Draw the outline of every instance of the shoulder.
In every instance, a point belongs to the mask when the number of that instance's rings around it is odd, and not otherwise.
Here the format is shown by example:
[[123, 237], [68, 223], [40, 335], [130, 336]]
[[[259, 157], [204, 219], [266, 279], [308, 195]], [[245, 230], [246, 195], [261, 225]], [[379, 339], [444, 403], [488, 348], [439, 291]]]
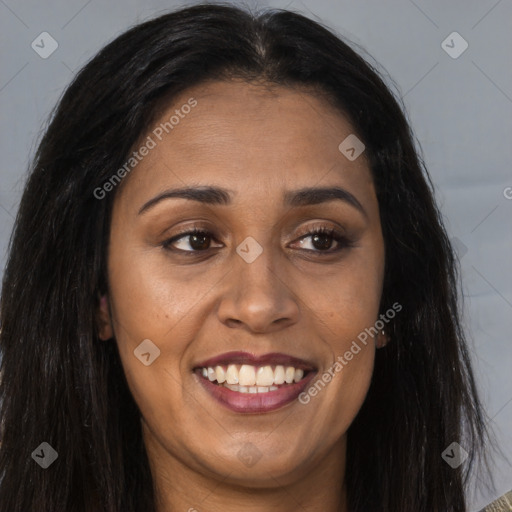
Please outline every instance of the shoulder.
[[479, 512], [512, 512], [512, 490], [507, 493], [491, 503]]

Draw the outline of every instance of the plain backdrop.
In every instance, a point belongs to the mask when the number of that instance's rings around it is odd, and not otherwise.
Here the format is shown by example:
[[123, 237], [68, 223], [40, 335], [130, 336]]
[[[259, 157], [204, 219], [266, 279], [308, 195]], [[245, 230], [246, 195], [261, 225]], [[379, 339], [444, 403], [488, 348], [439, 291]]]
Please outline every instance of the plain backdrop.
[[[439, 0], [353, 0], [247, 1], [243, 5], [256, 9], [268, 6], [292, 9], [326, 24], [354, 44], [354, 48], [381, 71], [397, 96], [402, 98], [436, 188], [437, 199], [460, 258], [463, 282], [465, 319], [478, 383], [501, 448], [512, 461], [512, 175], [511, 171], [512, 153], [512, 2], [508, 0], [461, 0], [448, 2]], [[107, 1], [103, 0], [0, 0], [0, 45], [1, 51], [0, 99], [1, 113], [0, 220], [0, 273], [4, 269], [8, 243], [29, 164], [52, 108], [77, 71], [102, 47], [130, 26], [191, 2], [152, 0]], [[505, 461], [497, 460], [494, 471], [497, 487], [495, 494], [487, 491], [470, 496], [471, 510], [477, 510], [512, 488], [512, 468]], [[31, 47], [44, 31], [49, 33], [59, 47], [44, 59]]]

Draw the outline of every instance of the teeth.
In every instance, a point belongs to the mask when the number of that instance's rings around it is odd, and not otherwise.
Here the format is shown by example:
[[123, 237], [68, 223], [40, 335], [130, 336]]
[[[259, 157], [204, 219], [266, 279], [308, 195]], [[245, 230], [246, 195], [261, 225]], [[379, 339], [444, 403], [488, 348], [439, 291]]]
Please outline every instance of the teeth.
[[265, 393], [270, 391], [274, 391], [280, 388], [276, 386], [251, 386], [251, 387], [236, 385], [224, 384], [224, 386], [233, 391], [244, 393]]
[[216, 379], [219, 384], [225, 382], [226, 380], [226, 373], [222, 367], [220, 366], [216, 366], [215, 371], [216, 375]]
[[226, 376], [226, 382], [229, 384], [238, 384], [239, 380], [239, 373], [237, 367], [234, 365], [229, 365], [227, 369]]
[[256, 378], [255, 367], [248, 365], [242, 365], [239, 372], [239, 384], [243, 386], [254, 386], [256, 383]]
[[285, 382], [289, 384], [293, 382], [295, 375], [295, 369], [292, 367], [287, 367], [285, 373]]
[[279, 365], [275, 368], [274, 375], [274, 384], [279, 385], [284, 383], [285, 381], [285, 371], [283, 366]]
[[256, 375], [256, 384], [259, 386], [271, 386], [274, 382], [274, 372], [270, 366], [267, 366], [258, 368]]
[[255, 367], [247, 364], [241, 365], [230, 364], [226, 368], [222, 366], [203, 368], [201, 370], [202, 375], [210, 381], [223, 384], [230, 389], [235, 386], [239, 392], [257, 393], [262, 392], [266, 392], [267, 388], [272, 388], [285, 383], [290, 384], [301, 381], [304, 376], [304, 371], [291, 366], [285, 367], [281, 365], [276, 365], [274, 370], [270, 365], [259, 367]]

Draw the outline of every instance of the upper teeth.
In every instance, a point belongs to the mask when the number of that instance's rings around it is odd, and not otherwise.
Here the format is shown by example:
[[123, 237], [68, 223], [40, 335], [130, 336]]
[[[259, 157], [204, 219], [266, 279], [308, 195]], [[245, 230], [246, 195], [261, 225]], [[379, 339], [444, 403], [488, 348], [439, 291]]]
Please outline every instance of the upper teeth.
[[304, 371], [291, 366], [285, 367], [279, 364], [274, 368], [269, 365], [261, 367], [257, 367], [250, 365], [239, 365], [231, 364], [226, 367], [221, 366], [202, 368], [202, 375], [212, 381], [216, 381], [220, 384], [224, 382], [231, 385], [238, 384], [242, 386], [267, 386], [278, 385], [286, 383], [298, 382], [304, 377]]

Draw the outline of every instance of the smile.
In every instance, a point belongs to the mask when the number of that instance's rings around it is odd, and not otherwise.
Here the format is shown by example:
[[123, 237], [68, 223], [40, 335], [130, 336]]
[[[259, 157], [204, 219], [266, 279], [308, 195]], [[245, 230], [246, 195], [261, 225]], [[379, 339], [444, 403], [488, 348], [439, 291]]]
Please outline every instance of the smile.
[[[312, 365], [301, 360], [282, 354], [269, 354], [265, 356], [256, 357], [246, 353], [230, 353], [207, 361], [194, 369], [200, 383], [210, 396], [232, 411], [244, 413], [258, 413], [269, 412], [288, 404], [296, 399], [314, 376], [316, 372]], [[275, 364], [261, 364], [272, 359]], [[231, 361], [228, 365], [227, 359]]]

